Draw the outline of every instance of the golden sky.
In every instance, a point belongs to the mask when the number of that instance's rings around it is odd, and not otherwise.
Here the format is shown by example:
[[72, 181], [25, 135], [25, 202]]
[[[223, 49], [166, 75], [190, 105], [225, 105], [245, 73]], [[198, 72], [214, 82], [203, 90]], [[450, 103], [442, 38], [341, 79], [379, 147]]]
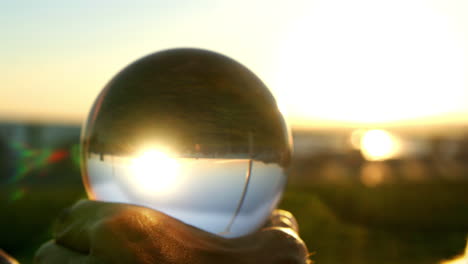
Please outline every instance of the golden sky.
[[197, 47], [218, 51], [239, 61], [255, 72], [274, 93], [282, 109], [293, 125], [372, 124], [417, 120], [430, 123], [439, 122], [465, 123], [468, 118], [468, 11], [468, 2], [463, 0], [404, 0], [382, 1], [369, 0], [259, 1], [131, 1], [12, 1], [0, 4], [0, 31], [2, 35], [0, 46], [0, 70], [3, 74], [0, 96], [0, 119], [18, 119], [77, 122], [83, 121], [99, 90], [123, 67], [142, 56], [163, 49], [177, 47]]

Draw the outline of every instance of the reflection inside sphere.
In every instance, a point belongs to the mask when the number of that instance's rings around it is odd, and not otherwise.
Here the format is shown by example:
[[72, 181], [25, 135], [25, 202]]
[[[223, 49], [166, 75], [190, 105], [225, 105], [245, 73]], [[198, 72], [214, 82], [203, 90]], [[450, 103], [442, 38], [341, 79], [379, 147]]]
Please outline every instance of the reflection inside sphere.
[[134, 189], [141, 189], [141, 191], [150, 194], [156, 194], [168, 192], [174, 189], [178, 179], [180, 163], [175, 159], [170, 157], [165, 153], [154, 149], [150, 149], [133, 159], [130, 165], [131, 169], [132, 180], [129, 182], [135, 185]]
[[152, 54], [137, 61], [126, 68], [111, 80], [98, 97], [90, 113], [82, 135], [83, 180], [90, 198], [106, 201], [130, 203], [150, 207], [165, 213], [204, 230], [228, 237], [236, 237], [250, 233], [261, 226], [279, 201], [286, 179], [285, 171], [290, 160], [290, 135], [273, 97], [265, 86], [253, 73], [232, 59], [216, 53], [197, 49], [175, 49]]

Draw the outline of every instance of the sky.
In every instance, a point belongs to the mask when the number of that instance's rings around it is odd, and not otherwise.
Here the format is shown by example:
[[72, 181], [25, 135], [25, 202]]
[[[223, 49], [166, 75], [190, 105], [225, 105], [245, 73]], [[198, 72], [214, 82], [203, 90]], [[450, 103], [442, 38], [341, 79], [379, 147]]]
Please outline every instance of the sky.
[[31, 120], [79, 123], [84, 121], [92, 104], [102, 87], [121, 69], [142, 56], [167, 48], [194, 47], [216, 51], [235, 59], [249, 68], [263, 80], [275, 96], [282, 111], [293, 126], [311, 126], [393, 124], [402, 124], [406, 122], [439, 123], [468, 123], [468, 2], [463, 0], [398, 0], [388, 1], [360, 0], [228, 1], [203, 0], [199, 1], [50, 1], [12, 1], [0, 0], [0, 71], [3, 75], [0, 90], [0, 120]]

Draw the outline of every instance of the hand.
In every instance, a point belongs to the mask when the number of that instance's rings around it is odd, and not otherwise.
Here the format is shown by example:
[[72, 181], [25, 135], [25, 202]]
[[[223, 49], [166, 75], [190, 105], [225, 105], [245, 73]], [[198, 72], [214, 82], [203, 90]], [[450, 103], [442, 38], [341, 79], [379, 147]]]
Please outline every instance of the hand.
[[211, 234], [184, 223], [162, 213], [151, 209], [132, 205], [83, 200], [66, 210], [58, 220], [54, 229], [53, 235], [54, 239], [44, 244], [37, 252], [35, 258], [35, 263], [40, 264], [69, 263], [92, 264], [98, 263], [173, 264], [207, 264], [214, 263], [237, 264], [264, 263], [293, 264], [308, 263], [308, 252], [306, 246], [297, 234], [297, 224], [291, 214], [285, 211], [277, 210], [273, 213], [268, 226], [253, 234], [238, 238], [228, 239]]

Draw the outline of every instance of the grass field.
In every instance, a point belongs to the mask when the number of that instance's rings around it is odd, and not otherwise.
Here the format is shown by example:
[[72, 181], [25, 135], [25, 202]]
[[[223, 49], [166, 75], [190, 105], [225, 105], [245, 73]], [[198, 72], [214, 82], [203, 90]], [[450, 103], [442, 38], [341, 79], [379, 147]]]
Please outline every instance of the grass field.
[[369, 189], [359, 185], [320, 185], [311, 187], [291, 188], [286, 192], [281, 207], [294, 213], [299, 222], [301, 235], [311, 251], [315, 254], [312, 258], [318, 263], [426, 263], [437, 263], [441, 260], [450, 258], [462, 252], [465, 246], [468, 232], [468, 195], [464, 194], [468, 184], [439, 183], [422, 185], [395, 185]]
[[[313, 254], [312, 259], [319, 263], [348, 263], [352, 264], [383, 263], [435, 263], [461, 253], [465, 245], [468, 232], [468, 195], [464, 194], [468, 187], [468, 183], [446, 183], [440, 182], [428, 184], [412, 184], [386, 185], [374, 188], [367, 188], [360, 185], [331, 185], [289, 186], [280, 207], [293, 212], [300, 224], [300, 234]], [[80, 185], [57, 186], [44, 185], [42, 186], [28, 186], [28, 191], [20, 200], [1, 202], [0, 233], [0, 247], [19, 259], [23, 263], [32, 263], [33, 252], [50, 237], [50, 229], [54, 219], [63, 208], [85, 196]], [[0, 191], [5, 194], [11, 191], [3, 187]]]

